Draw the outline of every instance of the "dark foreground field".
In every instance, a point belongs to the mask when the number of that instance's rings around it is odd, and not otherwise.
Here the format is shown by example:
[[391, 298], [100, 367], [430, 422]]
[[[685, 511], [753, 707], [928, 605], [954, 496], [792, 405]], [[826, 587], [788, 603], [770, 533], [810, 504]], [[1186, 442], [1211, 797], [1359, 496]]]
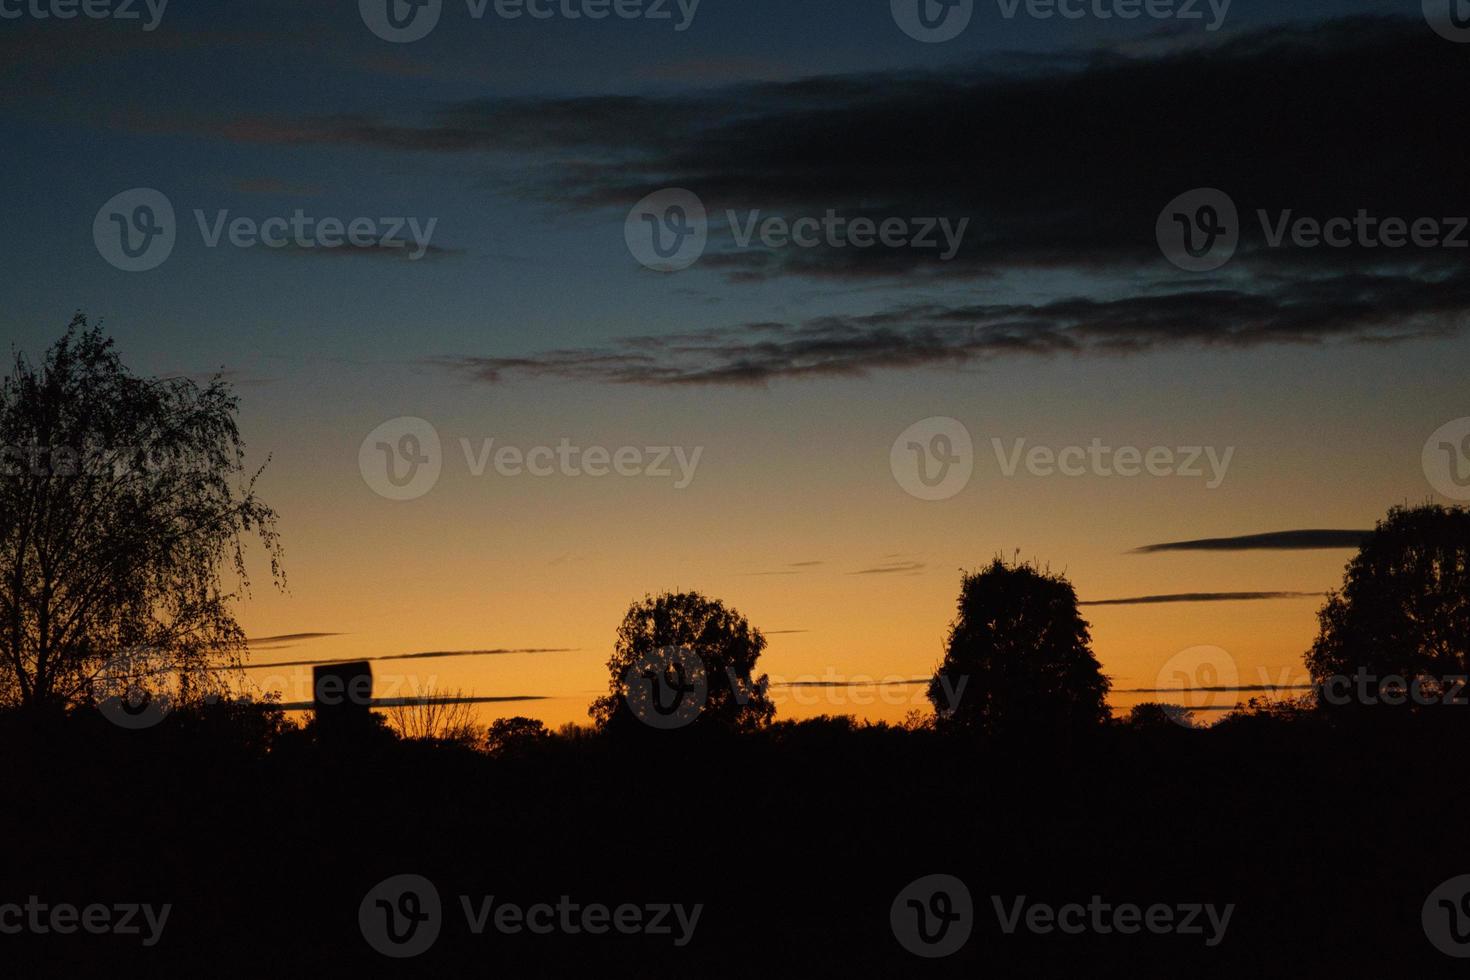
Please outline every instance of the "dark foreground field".
[[[1470, 729], [1450, 710], [1439, 717], [1376, 718], [1370, 723], [1246, 718], [1206, 731], [1114, 726], [1083, 744], [980, 745], [927, 732], [809, 722], [742, 737], [695, 730], [543, 740], [496, 758], [458, 747], [392, 741], [340, 746], [178, 712], [153, 729], [127, 732], [86, 711], [43, 727], [14, 721], [4, 729], [1, 902], [172, 905], [168, 920], [152, 947], [145, 924], [138, 935], [0, 934], [6, 976], [676, 976], [787, 975], [1052, 977], [1114, 976], [1449, 976], [1465, 968], [1427, 939], [1420, 910], [1439, 883], [1470, 870], [1470, 787], [1459, 752]], [[1222, 939], [1210, 947], [1210, 925], [1196, 935], [1003, 932], [993, 903], [1088, 904], [1095, 895], [1106, 904], [1235, 906]], [[686, 945], [671, 912], [663, 935], [470, 932], [460, 896], [471, 903], [637, 905], [703, 905]], [[959, 877], [973, 895], [974, 931], [956, 954], [920, 959], [900, 945], [889, 920], [895, 897], [914, 880], [934, 873]], [[390, 959], [370, 947], [358, 918], [365, 896], [383, 880], [404, 873], [430, 879], [443, 902], [437, 941], [416, 958]]]

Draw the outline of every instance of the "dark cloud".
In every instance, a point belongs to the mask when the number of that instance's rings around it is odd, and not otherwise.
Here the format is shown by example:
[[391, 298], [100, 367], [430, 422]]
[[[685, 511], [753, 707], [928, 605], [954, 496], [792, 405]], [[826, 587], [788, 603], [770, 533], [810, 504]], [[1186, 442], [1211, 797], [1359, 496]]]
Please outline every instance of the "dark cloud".
[[1102, 300], [1071, 298], [1036, 304], [910, 304], [867, 315], [823, 316], [793, 324], [756, 322], [680, 335], [623, 338], [606, 347], [555, 350], [513, 357], [462, 356], [430, 359], [429, 363], [489, 384], [520, 378], [644, 385], [759, 385], [779, 379], [866, 375], [882, 369], [958, 366], [1018, 355], [1133, 354], [1179, 347], [1238, 349], [1265, 345], [1384, 344], [1451, 335], [1470, 323], [1470, 269], [1429, 283], [1409, 275], [1348, 274], [1274, 286], [1259, 292], [1214, 287]]
[[1325, 594], [1318, 592], [1268, 591], [1264, 592], [1215, 592], [1168, 594], [1079, 602], [1081, 606], [1135, 605], [1169, 603], [1243, 601], [1300, 598], [1319, 598]]
[[252, 645], [259, 645], [308, 640], [339, 636], [347, 634], [329, 632], [304, 632], [252, 638], [248, 638], [246, 642]]
[[[705, 260], [739, 277], [802, 276], [975, 278], [1010, 268], [1105, 268], [1158, 263], [1153, 220], [1169, 199], [1190, 188], [1214, 185], [1231, 194], [1246, 216], [1258, 208], [1324, 216], [1371, 212], [1408, 218], [1470, 214], [1470, 193], [1460, 168], [1470, 146], [1465, 128], [1445, 125], [1445, 107], [1435, 93], [1458, 91], [1466, 70], [1466, 51], [1444, 42], [1416, 18], [1350, 18], [1322, 24], [1277, 26], [1193, 44], [1166, 43], [1007, 59], [931, 72], [901, 71], [732, 85], [681, 95], [627, 95], [466, 101], [399, 116], [253, 117], [173, 124], [250, 144], [345, 146], [399, 152], [535, 155], [536, 165], [495, 172], [518, 193], [570, 209], [626, 207], [656, 187], [683, 186], [697, 192], [717, 215], [729, 208], [792, 216], [825, 214], [973, 219], [964, 247], [954, 262], [937, 263], [932, 253], [907, 248], [839, 248], [721, 251]], [[1258, 227], [1244, 242], [1241, 263], [1263, 267], [1339, 268], [1349, 254], [1339, 249], [1265, 251]], [[1391, 249], [1353, 249], [1351, 258], [1395, 258]], [[1437, 254], [1426, 260], [1446, 268], [1452, 260]]]
[[[1460, 91], [1470, 48], [1446, 43], [1412, 17], [1361, 17], [1198, 38], [1157, 37], [1120, 46], [999, 58], [940, 71], [900, 71], [711, 86], [689, 93], [474, 100], [371, 114], [151, 119], [146, 127], [273, 146], [325, 146], [394, 153], [474, 155], [485, 182], [558, 211], [616, 215], [654, 189], [681, 185], [699, 194], [711, 212], [711, 245], [698, 266], [739, 284], [788, 277], [929, 293], [924, 302], [887, 299], [870, 312], [777, 323], [742, 323], [707, 332], [499, 357], [471, 351], [434, 362], [480, 382], [543, 378], [636, 385], [763, 384], [774, 379], [855, 376], [888, 369], [963, 365], [1018, 354], [1134, 353], [1181, 347], [1223, 348], [1324, 343], [1384, 344], [1457, 335], [1470, 323], [1470, 273], [1464, 248], [1392, 248], [1355, 239], [1349, 247], [1269, 247], [1256, 212], [1307, 218], [1448, 219], [1470, 216], [1470, 128], [1451, 124], [1443, 93]], [[942, 218], [970, 223], [951, 262], [926, 249], [894, 247], [735, 248], [726, 209], [784, 217]], [[1242, 241], [1232, 263], [1209, 275], [1185, 274], [1163, 260], [1154, 221], [1176, 195], [1201, 186], [1223, 189], [1241, 211]], [[996, 287], [1017, 272], [1052, 277], [1041, 302], [1000, 302]]]
[[1306, 550], [1321, 549], [1357, 549], [1371, 530], [1304, 529], [1273, 532], [1241, 536], [1181, 541], [1147, 545], [1134, 549], [1132, 553], [1143, 554], [1176, 551]]

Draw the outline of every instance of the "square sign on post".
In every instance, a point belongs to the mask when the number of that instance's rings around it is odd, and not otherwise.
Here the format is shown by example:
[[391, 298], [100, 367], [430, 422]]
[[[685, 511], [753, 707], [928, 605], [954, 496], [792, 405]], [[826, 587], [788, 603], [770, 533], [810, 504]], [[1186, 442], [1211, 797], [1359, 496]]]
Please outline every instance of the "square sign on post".
[[318, 726], [325, 733], [360, 731], [370, 726], [373, 683], [371, 665], [365, 661], [339, 664], [323, 665], [313, 667], [313, 705]]

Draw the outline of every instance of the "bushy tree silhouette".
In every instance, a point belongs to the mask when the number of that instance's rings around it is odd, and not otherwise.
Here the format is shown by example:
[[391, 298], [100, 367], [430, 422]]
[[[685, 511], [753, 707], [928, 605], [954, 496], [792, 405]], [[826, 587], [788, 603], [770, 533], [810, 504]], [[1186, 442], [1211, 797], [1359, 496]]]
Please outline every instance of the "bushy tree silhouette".
[[[1393, 507], [1347, 565], [1341, 590], [1331, 593], [1319, 614], [1319, 633], [1304, 661], [1326, 703], [1350, 704], [1417, 703], [1415, 698], [1402, 699], [1404, 686], [1418, 681], [1426, 687], [1423, 703], [1435, 702], [1441, 693], [1451, 694], [1445, 679], [1470, 675], [1470, 510], [1432, 505]], [[1384, 680], [1398, 691], [1385, 697]]]
[[1170, 703], [1144, 702], [1133, 705], [1126, 718], [1126, 723], [1133, 728], [1147, 730], [1174, 727], [1193, 728], [1194, 724], [1192, 713], [1187, 707]]
[[1011, 565], [998, 558], [983, 571], [964, 574], [956, 618], [951, 627], [944, 659], [927, 691], [941, 724], [985, 734], [1019, 734], [1074, 730], [1100, 725], [1110, 717], [1104, 701], [1110, 686], [1090, 648], [1088, 625], [1079, 615], [1075, 590], [1065, 578], [1024, 563]]
[[550, 739], [551, 735], [542, 721], [522, 716], [496, 718], [487, 728], [484, 743], [486, 751], [493, 756], [500, 756], [524, 751]]
[[640, 672], [647, 668], [660, 674], [678, 666], [665, 663], [659, 652], [677, 647], [696, 655], [703, 666], [705, 693], [703, 706], [697, 717], [701, 724], [713, 723], [733, 729], [749, 729], [770, 722], [775, 710], [768, 696], [766, 677], [752, 678], [755, 665], [766, 645], [764, 636], [736, 611], [696, 592], [651, 594], [630, 607], [619, 628], [613, 654], [607, 665], [610, 672], [609, 694], [595, 700], [588, 710], [600, 729], [635, 718], [625, 696], [628, 671]]
[[38, 365], [17, 354], [12, 372], [0, 385], [0, 699], [31, 707], [86, 700], [99, 674], [131, 693], [168, 674], [197, 693], [208, 686], [217, 667], [239, 663], [245, 639], [232, 614], [232, 600], [248, 586], [242, 540], [253, 533], [265, 545], [273, 576], [280, 582], [275, 514], [254, 495], [254, 478], [244, 473], [243, 448], [235, 421], [238, 402], [219, 378], [204, 388], [185, 378], [144, 379], [127, 372], [109, 339], [78, 315]]

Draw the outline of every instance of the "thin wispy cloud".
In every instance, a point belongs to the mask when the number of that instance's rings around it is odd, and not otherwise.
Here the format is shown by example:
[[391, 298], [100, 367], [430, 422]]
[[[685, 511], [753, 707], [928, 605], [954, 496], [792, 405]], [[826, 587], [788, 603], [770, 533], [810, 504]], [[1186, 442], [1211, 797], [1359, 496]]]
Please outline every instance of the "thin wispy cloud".
[[1360, 547], [1365, 537], [1373, 532], [1366, 530], [1321, 529], [1305, 529], [1272, 532], [1240, 536], [1177, 541], [1146, 545], [1132, 550], [1133, 554], [1146, 554], [1181, 551], [1313, 550], [1324, 549], [1354, 549]]
[[930, 683], [931, 678], [908, 678], [894, 677], [892, 678], [873, 678], [857, 680], [817, 680], [780, 682], [772, 681], [770, 686], [774, 688], [841, 688], [926, 685]]
[[1254, 592], [1210, 592], [1165, 594], [1078, 602], [1080, 606], [1104, 606], [1173, 603], [1246, 601], [1284, 599], [1319, 598], [1326, 594], [1321, 592], [1276, 591]]
[[322, 191], [321, 186], [294, 183], [276, 178], [238, 178], [231, 185], [233, 189], [241, 193], [285, 197], [310, 197], [319, 195]]
[[910, 573], [920, 571], [926, 567], [926, 563], [914, 561], [899, 561], [886, 563], [857, 570], [849, 573], [856, 575], [872, 575]]
[[825, 565], [825, 561], [801, 561], [788, 563], [784, 568], [777, 569], [736, 573], [741, 575], [754, 576], [795, 575]]
[[318, 659], [263, 663], [251, 663], [243, 665], [244, 669], [263, 669], [270, 668], [332, 665], [350, 663], [464, 657], [500, 656], [518, 654], [535, 654], [575, 652], [575, 648], [509, 648], [503, 649], [440, 651], [324, 659]]
[[349, 634], [333, 632], [303, 632], [262, 637], [248, 638], [246, 642], [251, 645], [259, 645], [288, 642], [295, 642], [340, 636]]
[[458, 248], [448, 248], [430, 244], [422, 247], [411, 241], [405, 241], [395, 244], [378, 243], [366, 244], [344, 243], [335, 247], [305, 246], [292, 243], [283, 247], [266, 249], [271, 254], [300, 257], [353, 257], [386, 259], [414, 263], [460, 256], [466, 254], [466, 250]]
[[[1129, 688], [1114, 688], [1111, 693], [1151, 693], [1176, 694], [1190, 692], [1241, 693], [1284, 691], [1313, 690], [1315, 685], [1303, 683], [1303, 684], [1196, 686], [1163, 688], [1155, 687]], [[1189, 710], [1207, 710], [1202, 708], [1192, 708]]]
[[[545, 696], [531, 695], [515, 695], [513, 696], [436, 696], [389, 698], [373, 698], [368, 701], [368, 708], [384, 708], [436, 704], [481, 704], [553, 700]], [[291, 711], [309, 710], [315, 707], [314, 702], [308, 701], [282, 703], [276, 706], [282, 710]]]

